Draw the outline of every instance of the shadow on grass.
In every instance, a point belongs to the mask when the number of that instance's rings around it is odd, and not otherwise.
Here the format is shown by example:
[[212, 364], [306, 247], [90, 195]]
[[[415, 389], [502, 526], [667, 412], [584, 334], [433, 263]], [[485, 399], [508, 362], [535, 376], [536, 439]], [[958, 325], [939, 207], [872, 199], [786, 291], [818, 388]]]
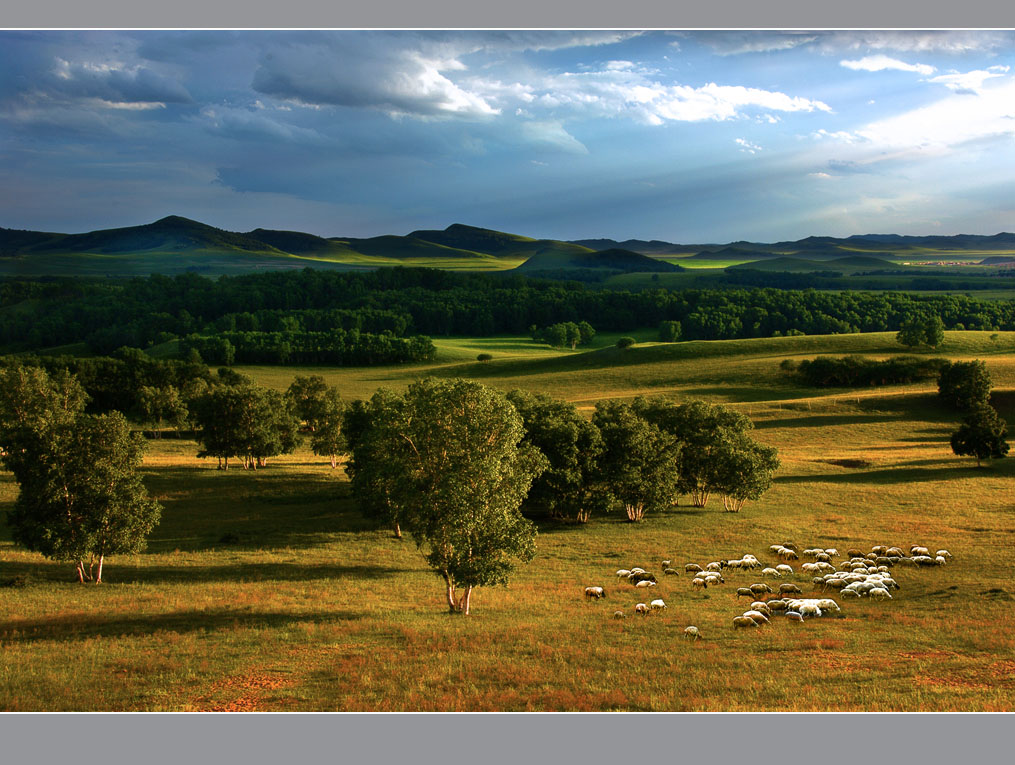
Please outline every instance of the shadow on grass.
[[30, 643], [53, 640], [60, 641], [80, 640], [99, 637], [124, 637], [149, 636], [161, 632], [187, 633], [197, 631], [217, 631], [240, 628], [280, 628], [299, 623], [322, 624], [362, 619], [362, 614], [349, 611], [328, 612], [284, 612], [217, 609], [202, 611], [180, 611], [161, 614], [127, 616], [91, 614], [85, 615], [79, 614], [0, 622], [0, 641], [7, 643]]
[[941, 459], [914, 460], [902, 465], [938, 465], [939, 467], [903, 467], [874, 470], [857, 470], [852, 472], [803, 475], [777, 476], [773, 479], [773, 483], [786, 484], [812, 483], [857, 484], [882, 485], [966, 479], [980, 475], [989, 476], [1011, 476], [1015, 470], [999, 461], [989, 467], [985, 466], [978, 471], [975, 468], [975, 462], [970, 459], [970, 464], [959, 467], [941, 467]]
[[889, 422], [895, 422], [905, 419], [905, 415], [878, 415], [859, 413], [852, 414], [826, 415], [812, 415], [800, 417], [771, 419], [755, 422], [755, 429], [762, 430], [776, 428], [818, 428], [853, 425], [862, 425]]
[[[143, 566], [120, 563], [114, 557], [106, 561], [104, 569], [104, 583], [113, 586], [123, 584], [161, 584], [219, 582], [251, 583], [277, 581], [350, 580], [374, 580], [416, 571], [411, 569], [364, 565], [350, 566], [327, 564], [306, 564], [282, 562], [272, 563], [242, 563], [213, 566], [187, 563]], [[26, 577], [29, 583], [75, 583], [74, 570], [72, 564], [45, 562], [34, 563], [16, 562], [4, 562], [2, 566], [2, 579]], [[84, 588], [96, 585], [79, 585]]]

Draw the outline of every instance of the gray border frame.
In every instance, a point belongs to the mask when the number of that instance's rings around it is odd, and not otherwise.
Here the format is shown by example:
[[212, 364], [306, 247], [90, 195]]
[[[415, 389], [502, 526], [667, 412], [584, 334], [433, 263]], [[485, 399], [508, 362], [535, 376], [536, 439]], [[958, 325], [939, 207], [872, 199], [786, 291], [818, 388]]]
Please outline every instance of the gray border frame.
[[[0, 714], [0, 751], [9, 763], [70, 761], [78, 765], [142, 762], [151, 765], [229, 761], [277, 763], [330, 762], [466, 763], [635, 762], [775, 762], [812, 757], [827, 763], [854, 761], [958, 762], [1009, 751], [1004, 728], [1012, 723], [1008, 715], [908, 714], [876, 715], [842, 714], [533, 714], [344, 714], [200, 715], [76, 714]], [[305, 0], [270, 3], [259, 0], [179, 0], [169, 3], [150, 0], [42, 0], [5, 8], [1, 23], [7, 28], [561, 28], [905, 28], [1015, 28], [1015, 4], [1002, 5], [998, 0], [902, 0], [852, 0], [833, 4], [814, 0], [719, 0], [677, 3], [672, 0], [569, 0], [548, 5], [547, 0], [514, 0], [510, 3], [481, 4], [474, 0], [376, 0], [360, 4]]]

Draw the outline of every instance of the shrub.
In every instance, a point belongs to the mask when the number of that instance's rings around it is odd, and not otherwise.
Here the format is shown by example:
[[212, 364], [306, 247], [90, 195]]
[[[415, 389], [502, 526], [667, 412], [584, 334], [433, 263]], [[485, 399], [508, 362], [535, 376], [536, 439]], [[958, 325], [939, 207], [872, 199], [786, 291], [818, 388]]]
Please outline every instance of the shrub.
[[494, 357], [488, 353], [481, 353], [476, 356], [477, 361], [481, 362], [485, 362], [490, 360]]
[[634, 345], [637, 341], [632, 337], [626, 336], [618, 339], [616, 343], [616, 347], [621, 349], [625, 349], [630, 347]]

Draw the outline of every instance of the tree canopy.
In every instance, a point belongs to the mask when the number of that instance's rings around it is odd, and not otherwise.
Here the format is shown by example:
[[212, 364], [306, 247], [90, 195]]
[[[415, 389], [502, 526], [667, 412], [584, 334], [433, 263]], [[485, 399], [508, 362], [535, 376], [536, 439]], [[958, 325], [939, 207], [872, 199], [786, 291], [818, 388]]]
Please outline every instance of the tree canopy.
[[979, 468], [983, 459], [993, 459], [1006, 457], [1010, 447], [1006, 440], [1007, 432], [1007, 424], [995, 409], [987, 404], [982, 403], [973, 407], [963, 420], [963, 424], [951, 436], [950, 442], [954, 454], [961, 456], [971, 456], [975, 458]]
[[950, 407], [961, 410], [970, 410], [989, 401], [991, 385], [991, 378], [984, 362], [980, 360], [946, 363], [942, 366], [938, 380], [939, 397]]

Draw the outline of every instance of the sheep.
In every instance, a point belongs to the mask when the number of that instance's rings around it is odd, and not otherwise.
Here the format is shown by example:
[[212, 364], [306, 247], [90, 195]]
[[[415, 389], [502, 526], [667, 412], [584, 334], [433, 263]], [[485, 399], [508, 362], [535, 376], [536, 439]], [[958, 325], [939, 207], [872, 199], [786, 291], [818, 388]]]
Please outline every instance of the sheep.
[[691, 582], [691, 586], [696, 589], [707, 589], [708, 583], [705, 579], [701, 578], [694, 578]]
[[910, 555], [913, 556], [921, 555], [928, 556], [930, 555], [930, 551], [927, 547], [918, 545], [912, 545], [910, 549]]
[[934, 560], [936, 564], [941, 565], [945, 565], [947, 561], [945, 557], [943, 556], [937, 555]]
[[725, 583], [725, 579], [719, 574], [713, 573], [704, 575], [704, 579], [708, 585], [716, 586]]
[[642, 574], [647, 572], [643, 569], [639, 567], [635, 567], [630, 570], [630, 573], [635, 574]]
[[839, 551], [835, 548], [828, 548], [824, 550], [824, 553], [833, 558], [839, 556]]
[[786, 548], [795, 552], [798, 550], [798, 546], [794, 543], [785, 543], [781, 546]]
[[815, 558], [816, 561], [822, 563], [831, 563], [832, 557], [823, 552], [818, 552]]
[[840, 596], [845, 597], [854, 597], [859, 598], [860, 594], [858, 591], [847, 588], [840, 590]]
[[685, 628], [683, 632], [685, 639], [699, 640], [701, 637], [699, 629], [695, 626], [692, 625]]
[[935, 556], [943, 557], [947, 560], [951, 560], [952, 554], [946, 549], [936, 550]]
[[702, 572], [703, 568], [699, 565], [694, 563], [687, 563], [684, 568], [685, 572], [690, 573], [695, 573]]
[[679, 575], [680, 572], [678, 570], [671, 568], [666, 568], [662, 571], [664, 575]]
[[756, 611], [763, 614], [767, 617], [771, 617], [772, 612], [764, 602], [759, 601], [752, 603], [750, 611]]
[[584, 588], [584, 594], [587, 599], [600, 599], [605, 597], [605, 592], [602, 586], [590, 586]]
[[735, 629], [740, 628], [756, 628], [758, 625], [754, 619], [746, 616], [737, 616], [733, 618], [733, 625]]
[[775, 569], [770, 567], [768, 568], [764, 568], [761, 572], [761, 576], [769, 576], [777, 578], [782, 578], [783, 574]]
[[802, 614], [796, 611], [786, 611], [785, 616], [791, 621], [795, 621], [802, 622], [803, 618]]
[[915, 564], [920, 565], [926, 566], [931, 565], [937, 565], [936, 560], [928, 555], [914, 555], [911, 559]]
[[705, 571], [718, 573], [722, 571], [722, 562], [720, 561], [709, 562], [705, 567]]
[[891, 595], [887, 589], [879, 587], [871, 589], [868, 593], [868, 597], [874, 600], [892, 599]]
[[790, 565], [786, 564], [779, 564], [774, 568], [781, 573], [786, 575], [790, 575], [794, 574], [793, 569]]
[[635, 588], [648, 588], [646, 587], [656, 586], [656, 582], [651, 580], [641, 580], [635, 584]]
[[885, 554], [890, 557], [905, 557], [904, 551], [900, 548], [896, 546], [888, 548]]
[[804, 603], [799, 606], [798, 613], [803, 617], [808, 617], [812, 616], [819, 617], [823, 614], [821, 610], [815, 603]]
[[755, 610], [748, 610], [742, 616], [750, 618], [753, 620], [760, 626], [764, 624], [769, 624], [769, 618], [759, 611]]
[[626, 618], [626, 614], [621, 610], [616, 610], [613, 614], [612, 618], [617, 619], [619, 619]]
[[841, 613], [841, 609], [835, 601], [827, 598], [823, 598], [818, 600], [816, 605], [824, 612], [829, 613], [834, 613], [838, 614]]
[[638, 614], [646, 615], [649, 613], [649, 609], [647, 605], [643, 603], [638, 603], [635, 607], [635, 613]]
[[802, 591], [798, 585], [790, 583], [784, 583], [779, 585], [779, 592], [780, 596], [787, 594], [802, 594]]
[[813, 563], [803, 563], [800, 568], [801, 572], [808, 573], [815, 573], [818, 569], [817, 564]]
[[769, 551], [774, 554], [775, 553], [780, 549], [784, 547], [784, 545], [778, 544], [774, 544], [769, 546]]
[[746, 553], [741, 560], [741, 568], [754, 569], [763, 567], [763, 564], [754, 556]]
[[766, 602], [765, 604], [770, 611], [784, 611], [788, 610], [788, 606], [785, 600], [779, 599], [774, 599]]
[[[774, 591], [769, 585], [761, 583], [758, 583], [750, 585], [749, 589], [755, 596], [759, 597], [763, 594], [772, 594]], [[780, 591], [783, 586], [785, 585], [780, 585]]]
[[642, 571], [638, 573], [632, 573], [627, 579], [636, 586], [637, 586], [644, 581], [656, 582], [656, 578], [654, 574]]
[[621, 569], [616, 572], [618, 579], [629, 577], [632, 572], [626, 569]]
[[784, 561], [795, 560], [799, 560], [799, 555], [791, 549], [785, 547], [781, 547], [779, 551], [776, 552], [777, 557], [778, 557]]
[[672, 566], [672, 561], [670, 560], [664, 560], [661, 562], [661, 566], [663, 569], [668, 568]]
[[744, 587], [740, 587], [742, 588], [737, 588], [736, 593], [737, 598], [741, 597], [745, 597], [754, 598], [754, 594], [751, 589]]
[[655, 610], [665, 609], [666, 605], [662, 599], [654, 599], [649, 604], [649, 608]]
[[877, 555], [884, 555], [887, 553], [888, 547], [884, 545], [876, 545], [871, 548], [871, 552]]

